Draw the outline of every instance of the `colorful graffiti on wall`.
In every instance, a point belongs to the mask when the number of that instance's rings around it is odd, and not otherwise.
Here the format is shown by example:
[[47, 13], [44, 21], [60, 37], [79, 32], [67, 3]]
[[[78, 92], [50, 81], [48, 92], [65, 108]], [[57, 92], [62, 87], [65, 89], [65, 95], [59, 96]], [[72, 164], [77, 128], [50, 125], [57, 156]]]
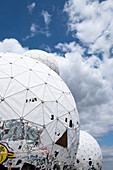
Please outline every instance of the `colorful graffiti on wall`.
[[5, 143], [5, 144], [0, 143], [0, 164], [4, 162], [9, 158], [15, 158], [15, 154], [14, 153], [9, 151], [8, 148], [8, 144]]
[[27, 121], [15, 120], [8, 120], [4, 121], [1, 121], [0, 124], [0, 163], [1, 163], [6, 166], [15, 167], [20, 167], [26, 162], [30, 162], [28, 163], [34, 164], [41, 167], [44, 166], [50, 162], [50, 158], [48, 156], [50, 152], [47, 147], [45, 147], [41, 141], [41, 139], [42, 129], [32, 123]]
[[34, 125], [29, 122], [13, 120], [6, 120], [8, 121], [4, 121], [3, 120], [2, 125], [0, 129], [0, 140], [3, 140], [1, 141], [5, 140], [12, 141], [25, 139], [26, 140], [32, 140], [34, 142], [41, 143], [40, 137], [41, 131], [42, 130], [38, 130], [38, 127]]

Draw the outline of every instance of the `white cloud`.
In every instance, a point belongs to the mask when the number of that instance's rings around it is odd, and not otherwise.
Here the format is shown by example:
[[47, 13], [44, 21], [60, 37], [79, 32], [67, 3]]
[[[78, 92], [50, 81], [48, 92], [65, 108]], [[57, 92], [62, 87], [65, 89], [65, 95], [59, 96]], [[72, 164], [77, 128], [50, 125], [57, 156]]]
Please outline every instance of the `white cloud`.
[[[81, 129], [85, 130], [94, 136], [102, 136], [110, 131], [113, 131], [113, 112], [112, 108], [113, 104], [113, 53], [113, 18], [112, 20], [113, 12], [113, 1], [109, 0], [103, 1], [99, 4], [99, 0], [69, 0], [65, 3], [64, 10], [68, 15], [69, 19], [67, 23], [68, 31], [71, 31], [74, 38], [78, 38], [81, 42], [83, 46], [81, 47], [74, 42], [68, 43], [60, 43], [55, 47], [65, 52], [65, 58], [58, 57], [58, 61], [61, 75], [70, 88], [76, 100], [80, 116], [81, 124]], [[113, 170], [113, 146], [102, 146], [103, 158], [103, 170]], [[100, 52], [103, 58], [101, 61], [99, 57], [97, 57]], [[90, 54], [90, 57], [87, 57], [84, 50]], [[83, 48], [84, 44], [87, 48], [87, 50]]]
[[33, 2], [33, 4], [32, 2], [29, 6], [28, 4], [27, 6], [29, 13], [33, 14], [32, 13], [36, 5], [37, 4]]
[[41, 16], [42, 15], [44, 17], [44, 21], [47, 27], [51, 21], [51, 15], [46, 11], [42, 10]]
[[113, 161], [113, 144], [112, 146], [104, 145], [102, 146], [101, 147], [103, 155], [103, 157], [105, 161], [112, 158]]
[[64, 10], [68, 14], [69, 18], [68, 25], [68, 30], [73, 32], [73, 36], [75, 37], [77, 36], [82, 42], [87, 43], [90, 48], [90, 53], [93, 53], [98, 50], [101, 51], [108, 52], [113, 43], [113, 22], [112, 18], [113, 14], [113, 2], [112, 0], [108, 0], [104, 1], [101, 3], [100, 4], [98, 0], [94, 1], [88, 0], [81, 1], [83, 0], [69, 0], [69, 1], [65, 3]]
[[[66, 52], [65, 57], [65, 58], [60, 56], [55, 53], [51, 53], [51, 55], [55, 57], [57, 60], [59, 67], [61, 76], [68, 85], [74, 96], [76, 101], [80, 116], [81, 124], [81, 129], [82, 129], [88, 132], [94, 136], [101, 136], [108, 132], [113, 130], [113, 108], [112, 110], [113, 102], [113, 89], [112, 91], [113, 83], [113, 58], [105, 58], [102, 62], [97, 56], [93, 55], [89, 58], [87, 57], [83, 58], [84, 52], [84, 48], [74, 42], [70, 42], [69, 44], [65, 43], [64, 44], [60, 43], [55, 47], [65, 52]], [[0, 43], [0, 51], [5, 52], [24, 53], [29, 48], [23, 48], [19, 42], [15, 39], [6, 39], [1, 42]], [[101, 146], [102, 151], [103, 155], [103, 161], [104, 163], [103, 170], [107, 169], [112, 170], [113, 164], [113, 146]]]
[[48, 52], [49, 52], [50, 54], [51, 50], [50, 46], [44, 44], [43, 46], [42, 44], [43, 49]]
[[[64, 60], [63, 70], [61, 64], [61, 74], [62, 76], [68, 84], [72, 91], [75, 97], [80, 114], [81, 122], [81, 128], [91, 133], [92, 135], [99, 136], [103, 135], [113, 129], [113, 113], [112, 109], [113, 101], [113, 58], [109, 58], [112, 52], [113, 44], [113, 22], [112, 18], [113, 14], [113, 0], [107, 0], [100, 3], [98, 0], [94, 1], [88, 0], [69, 0], [65, 3], [64, 10], [69, 16], [68, 25], [68, 30], [71, 31], [73, 36], [78, 38], [81, 42], [87, 46], [88, 53], [92, 55], [88, 58], [84, 52], [84, 47], [75, 47], [79, 45], [76, 45], [74, 41], [68, 44], [65, 43], [63, 44], [60, 43], [55, 47], [62, 50], [66, 52], [66, 58], [62, 60]], [[101, 61], [95, 54], [102, 53], [103, 60]]]
[[72, 92], [75, 98], [79, 112], [80, 116], [81, 124], [81, 129], [82, 129], [88, 132], [94, 136], [101, 136], [113, 129], [113, 112], [112, 108], [113, 104], [113, 92], [112, 88], [113, 84], [113, 77], [112, 79], [113, 71], [113, 58], [106, 58], [105, 60], [101, 61], [97, 56], [93, 55], [90, 57], [83, 57], [84, 53], [84, 49], [80, 46], [75, 43], [76, 42], [72, 42], [68, 44], [67, 43], [61, 44], [61, 43], [56, 46], [56, 48], [58, 48], [66, 52], [65, 57], [58, 57], [57, 59], [59, 66], [60, 74], [61, 76], [65, 81], [68, 85]]
[[56, 49], [59, 49], [64, 52], [76, 52], [77, 51], [81, 54], [83, 54], [84, 50], [82, 47], [77, 44], [75, 43], [77, 42], [72, 41], [74, 42], [70, 42], [69, 44], [67, 43], [63, 43], [65, 44], [60, 43], [55, 46]]
[[0, 43], [0, 52], [8, 52], [17, 53], [21, 54], [28, 50], [29, 49], [25, 47], [24, 49], [21, 45], [16, 39], [12, 38], [10, 39], [5, 39], [1, 42]]
[[[46, 37], [50, 37], [51, 35], [50, 31], [49, 30], [48, 26], [51, 21], [51, 16], [47, 11], [43, 11], [43, 9], [41, 14], [44, 18], [44, 20], [46, 27], [42, 28], [38, 25], [36, 23], [32, 23], [31, 27], [30, 28], [30, 32], [24, 39], [23, 37], [23, 41], [27, 40], [37, 35], [38, 34], [42, 34], [46, 36]], [[32, 10], [32, 8], [34, 8], [36, 4], [34, 3], [32, 3], [30, 7], [29, 5], [29, 9]]]
[[33, 23], [30, 28], [30, 31], [34, 33], [37, 31], [37, 25], [34, 23]]
[[38, 25], [37, 25], [34, 23], [33, 22], [30, 28], [30, 34], [28, 35], [24, 38], [23, 37], [23, 41], [24, 41], [35, 36], [37, 33], [39, 28]]
[[105, 145], [101, 146], [103, 157], [103, 170], [112, 170], [113, 168], [113, 145], [111, 146], [110, 146]]
[[28, 35], [24, 38], [23, 39], [24, 42], [26, 40], [33, 37], [38, 34], [42, 34], [46, 36], [46, 37], [50, 37], [51, 35], [51, 34], [48, 29], [44, 29], [39, 27], [37, 24], [33, 23], [30, 28], [30, 34]]

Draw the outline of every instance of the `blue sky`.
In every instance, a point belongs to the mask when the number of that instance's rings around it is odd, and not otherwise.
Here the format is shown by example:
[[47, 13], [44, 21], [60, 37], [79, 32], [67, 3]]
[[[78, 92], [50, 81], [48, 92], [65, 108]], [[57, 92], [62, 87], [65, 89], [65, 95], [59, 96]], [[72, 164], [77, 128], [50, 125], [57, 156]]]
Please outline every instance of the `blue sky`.
[[113, 164], [113, 89], [113, 17], [113, 1], [111, 0], [102, 1], [94, 0], [45, 0], [21, 0], [17, 1], [13, 0], [1, 0], [0, 11], [0, 51], [6, 51], [10, 52], [23, 53], [29, 49], [36, 49], [45, 50], [55, 56], [59, 66], [61, 76], [68, 85], [72, 92], [75, 98], [80, 116], [81, 125], [81, 129], [85, 130], [95, 137], [98, 141], [102, 149], [103, 155], [103, 170], [112, 170]]
[[[5, 37], [10, 38], [16, 38], [21, 44], [25, 46], [29, 46], [30, 49], [34, 48], [38, 48], [42, 49], [46, 46], [51, 46], [54, 51], [54, 47], [57, 43], [66, 41], [68, 42], [72, 39], [66, 36], [67, 27], [66, 24], [67, 15], [61, 14], [64, 12], [62, 11], [65, 1], [62, 0], [61, 2], [57, 0], [58, 1], [53, 0], [45, 1], [38, 0], [40, 1], [27, 1], [29, 0], [21, 1], [14, 1], [16, 0], [6, 1], [6, 0], [1, 2], [0, 11], [0, 15], [1, 27], [2, 33], [0, 37], [2, 41]], [[46, 28], [46, 23], [44, 22], [44, 18], [42, 14], [42, 11], [47, 11], [51, 16], [51, 20], [49, 24], [48, 28]], [[32, 24], [36, 24], [33, 26], [35, 26], [37, 30], [35, 33], [35, 35], [32, 39], [32, 41], [29, 37], [28, 39], [23, 41], [27, 36], [31, 34], [30, 27], [31, 29]], [[34, 8], [32, 6], [31, 9], [30, 11], [29, 6], [33, 4], [34, 3], [36, 4]], [[50, 33], [51, 35], [47, 38], [46, 32]], [[45, 32], [44, 34], [40, 32], [41, 30]]]

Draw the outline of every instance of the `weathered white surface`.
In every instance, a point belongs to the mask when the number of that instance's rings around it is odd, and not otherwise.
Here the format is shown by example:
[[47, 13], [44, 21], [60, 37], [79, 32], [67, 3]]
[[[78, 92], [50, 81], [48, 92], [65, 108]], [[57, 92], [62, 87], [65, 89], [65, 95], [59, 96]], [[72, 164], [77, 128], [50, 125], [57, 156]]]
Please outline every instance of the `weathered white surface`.
[[[33, 160], [39, 158], [39, 162], [48, 155], [49, 162], [57, 160], [60, 164], [64, 164], [64, 160], [68, 165], [73, 164], [76, 156], [78, 140], [79, 140], [79, 118], [74, 99], [70, 91], [67, 86], [58, 74], [44, 64], [31, 58], [9, 53], [0, 53], [0, 111], [1, 127], [0, 131], [1, 137], [1, 143], [5, 142], [7, 149], [11, 148], [15, 155], [15, 159], [9, 159], [3, 162], [8, 166], [8, 161], [12, 161], [12, 165], [16, 166], [17, 161], [21, 159], [22, 160], [35, 164], [38, 162], [36, 161], [30, 161], [33, 159], [30, 157], [34, 156]], [[42, 164], [47, 164], [47, 159], [46, 161]], [[19, 150], [20, 144], [21, 148]], [[41, 156], [41, 158], [38, 157]]]
[[87, 170], [92, 167], [96, 168], [96, 170], [100, 170], [102, 167], [102, 155], [100, 147], [97, 142], [91, 135], [84, 131], [81, 131], [80, 129], [80, 143], [78, 148], [77, 157], [76, 155], [75, 167], [79, 169], [80, 167], [81, 169], [84, 168], [86, 170]]
[[55, 57], [54, 59], [51, 55], [50, 57], [50, 54], [44, 51], [40, 50], [31, 50], [27, 51], [23, 54], [27, 57], [30, 57], [39, 61], [45, 64], [53, 70], [58, 74], [59, 74], [59, 70], [58, 65], [55, 59]]

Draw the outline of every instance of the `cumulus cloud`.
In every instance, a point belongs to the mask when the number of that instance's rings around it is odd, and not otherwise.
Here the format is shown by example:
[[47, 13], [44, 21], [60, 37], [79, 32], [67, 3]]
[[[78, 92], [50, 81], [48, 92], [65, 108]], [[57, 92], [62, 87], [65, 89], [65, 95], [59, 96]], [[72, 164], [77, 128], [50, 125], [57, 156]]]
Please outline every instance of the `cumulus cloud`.
[[91, 53], [103, 51], [103, 52], [107, 53], [111, 47], [113, 43], [113, 22], [112, 18], [113, 14], [113, 5], [112, 0], [107, 0], [100, 3], [99, 2], [98, 0], [94, 1], [87, 0], [81, 1], [83, 0], [67, 0], [69, 1], [65, 3], [64, 10], [68, 15], [69, 17], [68, 26], [68, 30], [71, 31], [72, 31], [73, 36], [79, 38], [83, 43], [87, 44], [90, 50], [88, 51]]
[[[51, 56], [55, 57], [58, 63], [60, 72], [60, 75], [67, 84], [72, 92], [73, 95], [76, 101], [80, 117], [81, 127], [83, 130], [88, 132], [92, 135], [96, 137], [100, 137], [108, 132], [113, 130], [113, 108], [112, 110], [113, 102], [113, 58], [105, 58], [104, 60], [100, 60], [96, 55], [93, 55], [89, 57], [85, 56], [85, 48], [84, 48], [75, 42], [71, 42], [69, 43], [60, 43], [56, 45], [56, 48], [64, 52], [65, 52], [65, 57], [60, 56], [60, 54], [54, 53], [50, 53]], [[0, 43], [0, 51], [9, 52], [19, 53], [23, 53], [27, 50], [29, 50], [27, 48], [23, 48], [20, 44], [16, 39], [6, 39], [1, 42]], [[109, 169], [113, 167], [113, 162], [112, 164], [113, 156], [113, 146], [101, 146], [104, 160], [104, 166], [103, 170]], [[35, 28], [31, 28], [33, 29], [31, 30], [35, 32]]]
[[42, 10], [41, 16], [42, 15], [44, 17], [44, 21], [47, 27], [51, 21], [51, 15], [46, 11]]
[[113, 113], [112, 109], [113, 101], [113, 92], [112, 88], [113, 82], [112, 78], [113, 72], [112, 65], [113, 67], [113, 58], [106, 58], [106, 60], [101, 60], [95, 55], [90, 56], [92, 57], [84, 57], [84, 48], [74, 42], [72, 42], [68, 44], [67, 43], [61, 44], [61, 43], [56, 46], [56, 48], [60, 49], [66, 52], [65, 57], [58, 57], [57, 59], [59, 66], [60, 74], [61, 76], [65, 81], [68, 85], [72, 92], [76, 101], [80, 116], [81, 124], [81, 129], [85, 130], [94, 136], [101, 136], [113, 129]]
[[[101, 3], [97, 0], [96, 1], [90, 0], [68, 0], [65, 4], [64, 8], [64, 12], [66, 12], [69, 18], [67, 23], [68, 29], [72, 34], [73, 38], [78, 38], [82, 45], [82, 46], [78, 45], [74, 42], [68, 43], [60, 43], [55, 47], [58, 49], [65, 52], [65, 58], [58, 57], [58, 61], [62, 78], [64, 79], [70, 88], [75, 98], [77, 105], [80, 117], [81, 123], [81, 128], [96, 137], [100, 137], [109, 132], [109, 131], [113, 131], [113, 113], [112, 109], [113, 103], [113, 28], [113, 22], [112, 18], [113, 14], [113, 1], [111, 0], [102, 1]], [[113, 166], [113, 146], [102, 146], [103, 160], [103, 170], [107, 169], [112, 170]]]
[[76, 52], [77, 51], [81, 54], [83, 54], [84, 50], [82, 47], [77, 44], [75, 43], [77, 42], [72, 41], [74, 42], [70, 42], [69, 44], [67, 43], [63, 43], [65, 44], [61, 43], [58, 44], [54, 47], [57, 49], [59, 49], [63, 52]]
[[10, 39], [4, 39], [4, 40], [0, 42], [0, 52], [8, 52], [17, 53], [21, 54], [28, 50], [29, 49], [25, 47], [25, 48], [21, 46], [21, 45], [16, 39], [12, 38]]
[[[108, 132], [109, 130], [113, 130], [113, 112], [112, 108], [113, 102], [113, 89], [112, 91], [113, 83], [113, 58], [107, 58], [103, 61], [99, 59], [96, 55], [92, 55], [91, 57], [85, 57], [84, 59], [84, 48], [74, 42], [70, 42], [69, 44], [67, 43], [63, 43], [65, 44], [60, 43], [55, 47], [65, 52], [65, 58], [58, 55], [54, 53], [50, 53], [56, 58], [59, 65], [60, 74], [61, 76], [68, 85], [73, 94], [74, 97], [76, 101], [80, 116], [81, 124], [81, 128], [87, 131], [94, 136], [101, 136]], [[24, 52], [29, 49], [27, 48], [22, 47], [20, 43], [15, 39], [6, 39], [1, 42], [0, 43], [0, 51], [5, 52], [24, 53]]]
[[32, 3], [28, 5], [27, 6], [29, 12], [31, 15], [36, 5], [36, 3], [32, 2], [34, 3]]

